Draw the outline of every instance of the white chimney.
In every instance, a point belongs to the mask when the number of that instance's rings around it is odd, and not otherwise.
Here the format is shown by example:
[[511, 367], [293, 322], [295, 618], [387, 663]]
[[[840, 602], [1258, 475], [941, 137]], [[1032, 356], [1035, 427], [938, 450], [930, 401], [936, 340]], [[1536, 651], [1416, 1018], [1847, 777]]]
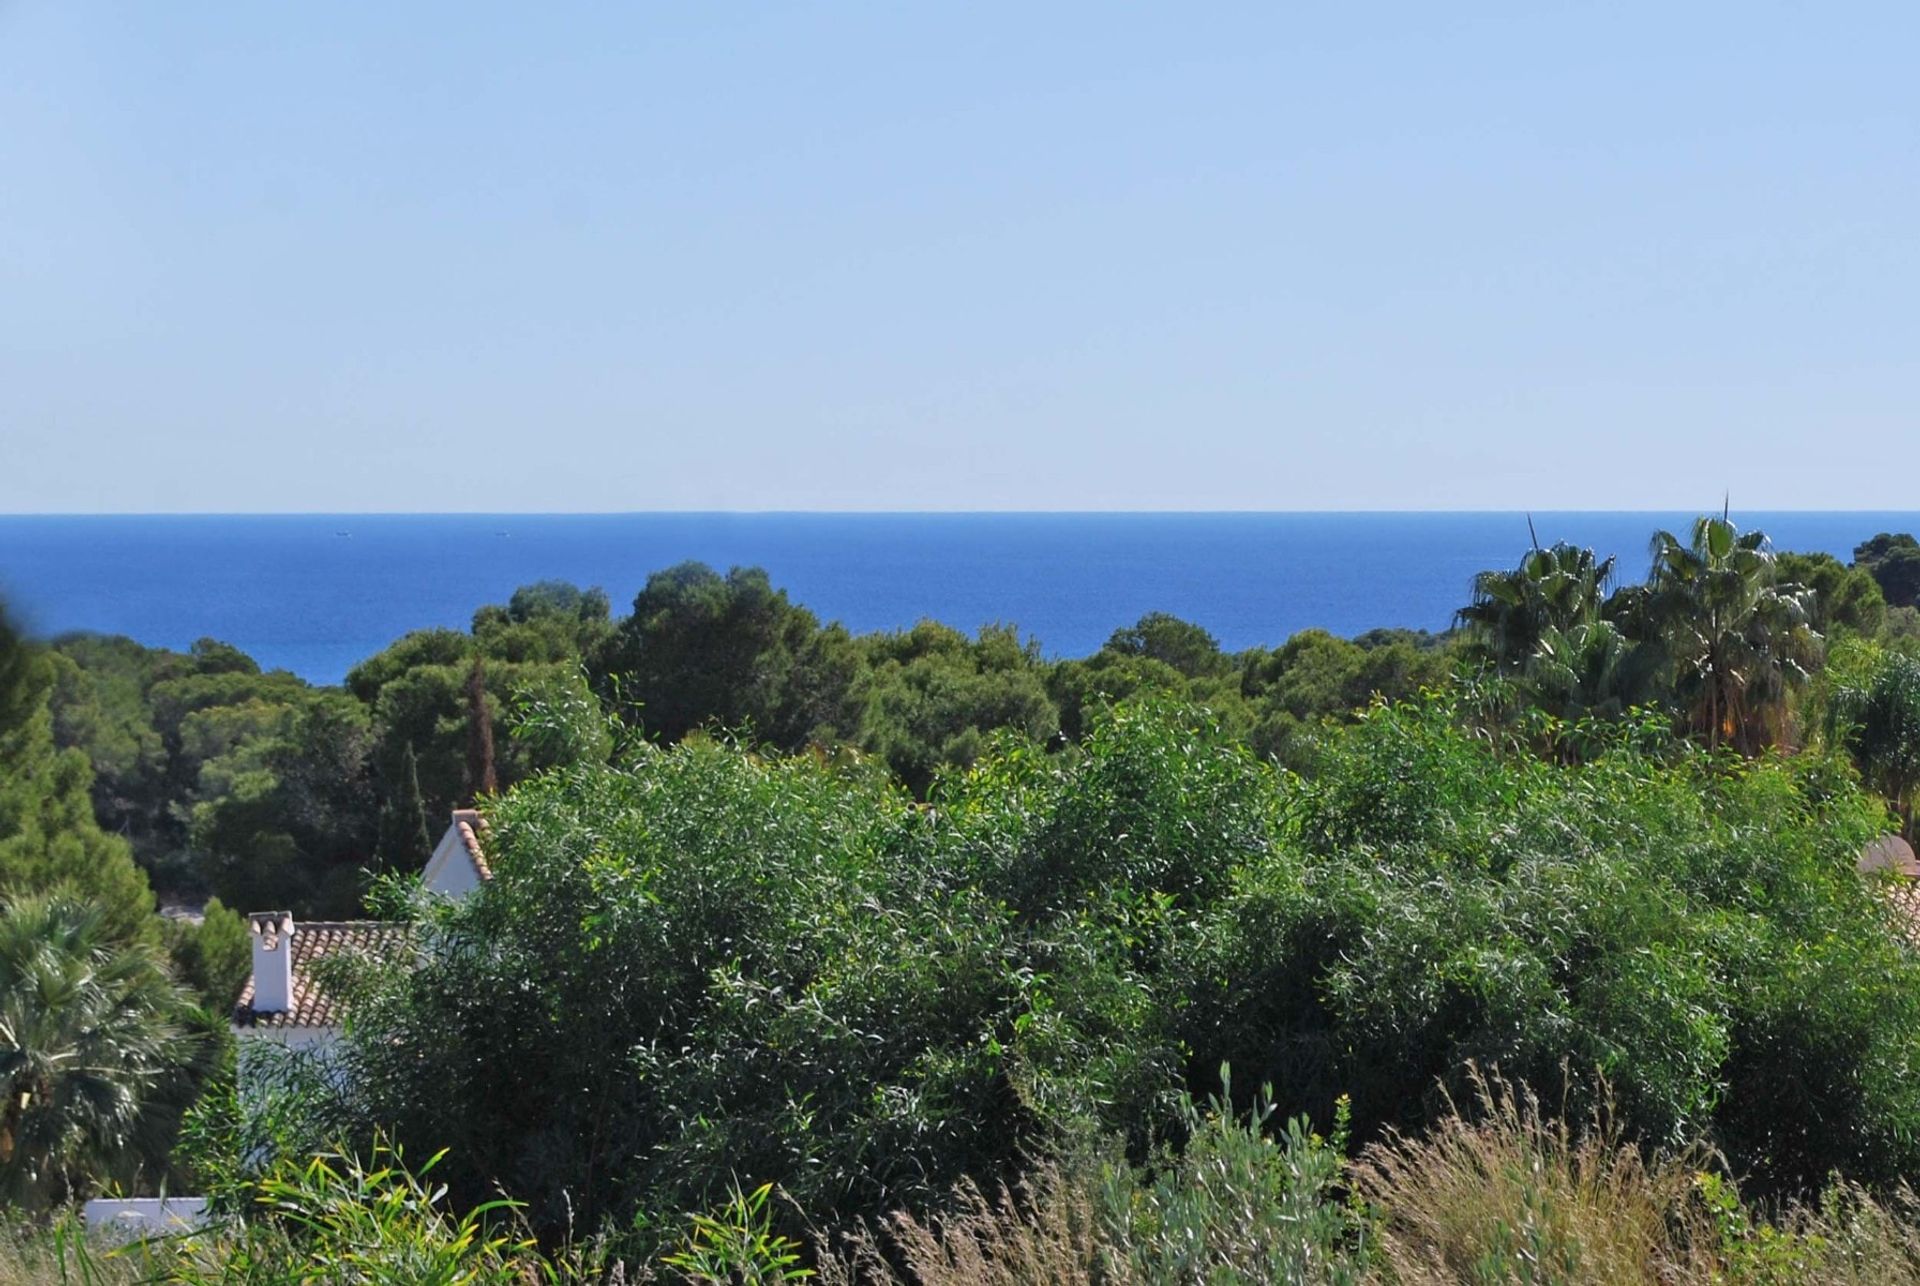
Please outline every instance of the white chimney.
[[250, 929], [253, 940], [252, 956], [254, 985], [252, 1007], [255, 1012], [266, 1013], [285, 1012], [292, 1008], [292, 939], [296, 927], [289, 912], [250, 914]]

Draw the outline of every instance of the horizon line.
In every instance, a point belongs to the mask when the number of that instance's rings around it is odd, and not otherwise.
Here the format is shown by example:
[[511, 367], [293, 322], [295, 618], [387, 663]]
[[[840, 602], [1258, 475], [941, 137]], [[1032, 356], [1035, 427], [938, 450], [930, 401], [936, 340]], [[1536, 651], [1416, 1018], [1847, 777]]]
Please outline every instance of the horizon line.
[[[401, 518], [607, 518], [646, 517], [807, 518], [1000, 517], [1338, 517], [1588, 515], [1668, 515], [1696, 512], [1692, 507], [1678, 506], [1615, 508], [1452, 508], [1168, 509], [664, 509], [607, 510], [336, 510], [0, 511], [0, 519], [326, 518], [331, 519]], [[1835, 515], [1920, 514], [1920, 509], [1843, 507], [1839, 508], [1752, 506], [1741, 511], [1750, 514], [1830, 514]], [[1707, 514], [1722, 506], [1707, 506], [1696, 511]]]

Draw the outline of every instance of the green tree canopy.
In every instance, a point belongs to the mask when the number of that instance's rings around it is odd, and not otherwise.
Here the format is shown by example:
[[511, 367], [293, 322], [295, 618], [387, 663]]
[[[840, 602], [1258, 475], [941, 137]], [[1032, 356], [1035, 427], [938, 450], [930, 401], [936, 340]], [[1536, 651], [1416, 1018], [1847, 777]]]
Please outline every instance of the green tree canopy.
[[350, 1032], [376, 1119], [417, 1150], [450, 1147], [449, 1172], [468, 1195], [508, 1190], [542, 1227], [716, 1204], [736, 1184], [779, 1183], [813, 1226], [941, 1201], [958, 1176], [990, 1182], [1043, 1140], [1113, 1131], [1141, 1150], [1178, 1132], [1181, 1093], [1218, 1088], [1220, 1067], [1322, 1117], [1349, 1091], [1358, 1132], [1419, 1127], [1470, 1058], [1499, 1065], [1579, 1112], [1611, 1092], [1630, 1137], [1654, 1145], [1710, 1136], [1766, 1190], [1789, 1190], [1834, 1170], [1888, 1182], [1919, 1161], [1920, 968], [1894, 914], [1852, 863], [1884, 815], [1838, 764], [1811, 754], [1743, 766], [1669, 743], [1646, 755], [1628, 730], [1575, 766], [1506, 754], [1435, 699], [1375, 708], [1325, 735], [1309, 778], [1274, 771], [1193, 711], [1128, 705], [1099, 716], [1070, 755], [1010, 739], [935, 784], [924, 806], [878, 777], [808, 754], [787, 760], [701, 738], [526, 780], [490, 807], [493, 881], [461, 904], [428, 909], [442, 952], [361, 978]]
[[62, 894], [12, 898], [0, 911], [0, 1090], [0, 1182], [12, 1204], [39, 1209], [83, 1189], [88, 1182], [123, 1164], [141, 1137], [146, 1111], [185, 1072], [192, 1048], [177, 1020], [188, 1000], [170, 978], [162, 955], [150, 944], [125, 942], [99, 907]]
[[766, 744], [793, 750], [816, 740], [833, 740], [853, 732], [857, 712], [851, 693], [859, 662], [850, 637], [838, 626], [823, 628], [811, 612], [791, 602], [759, 568], [735, 568], [723, 576], [704, 564], [688, 563], [651, 575], [634, 602], [633, 610], [594, 660], [597, 676], [617, 680], [622, 700], [633, 703], [648, 734], [668, 744], [703, 726], [745, 731]]
[[410, 742], [404, 748], [398, 771], [390, 777], [381, 807], [380, 827], [376, 847], [379, 866], [386, 871], [416, 872], [423, 869], [434, 843], [419, 782], [417, 759]]
[[1775, 556], [1776, 575], [1780, 581], [1804, 586], [1813, 594], [1808, 605], [1810, 626], [1824, 638], [1840, 630], [1861, 637], [1874, 637], [1884, 628], [1887, 612], [1886, 600], [1878, 582], [1863, 566], [1849, 566], [1830, 555], [1783, 552]]
[[1161, 662], [1189, 678], [1223, 674], [1232, 669], [1232, 660], [1222, 652], [1216, 639], [1202, 627], [1162, 612], [1154, 612], [1143, 616], [1135, 625], [1115, 631], [1102, 650], [1122, 655], [1142, 657]]
[[1852, 755], [1864, 778], [1899, 813], [1906, 833], [1913, 832], [1915, 791], [1920, 789], [1920, 660], [1897, 651], [1875, 652], [1866, 670], [1841, 677], [1834, 687], [1828, 706], [1829, 730]]
[[970, 765], [985, 749], [993, 732], [1003, 729], [1040, 743], [1059, 731], [1059, 715], [1048, 694], [1037, 644], [1023, 642], [1011, 627], [986, 627], [975, 639], [935, 622], [922, 622], [909, 631], [863, 638], [866, 663], [857, 693], [865, 707], [859, 722], [860, 747], [881, 758], [912, 790], [924, 794], [939, 768]]
[[1897, 607], [1913, 607], [1920, 603], [1920, 543], [1910, 533], [1879, 533], [1854, 549], [1854, 565], [1866, 569], [1879, 585], [1888, 604]]
[[18, 898], [65, 887], [97, 903], [108, 931], [122, 941], [152, 941], [156, 933], [153, 897], [125, 842], [99, 830], [90, 793], [93, 774], [83, 751], [57, 748], [53, 739], [53, 720], [48, 703], [53, 667], [42, 648], [24, 638], [0, 610], [0, 896]]

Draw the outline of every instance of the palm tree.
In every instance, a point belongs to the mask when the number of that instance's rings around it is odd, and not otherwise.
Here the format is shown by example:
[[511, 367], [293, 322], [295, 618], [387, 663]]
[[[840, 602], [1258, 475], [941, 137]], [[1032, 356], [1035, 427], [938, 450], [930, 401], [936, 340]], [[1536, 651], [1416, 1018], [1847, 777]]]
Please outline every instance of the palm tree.
[[182, 1071], [192, 1043], [174, 1020], [189, 1004], [186, 993], [172, 982], [162, 956], [151, 946], [113, 941], [101, 911], [64, 893], [14, 899], [0, 913], [0, 1103], [0, 1180], [6, 1199], [17, 1205], [40, 1206], [65, 1198], [76, 1185], [122, 1158], [134, 1143], [148, 1105]]
[[1787, 693], [1806, 681], [1819, 652], [1820, 638], [1809, 626], [1810, 592], [1797, 584], [1779, 583], [1773, 555], [1762, 532], [1741, 533], [1725, 515], [1696, 518], [1685, 543], [1667, 531], [1656, 532], [1651, 544], [1653, 566], [1639, 618], [1665, 651], [1676, 695], [1694, 732], [1712, 749], [1725, 744], [1749, 755], [1780, 740]]
[[1512, 571], [1484, 571], [1474, 577], [1471, 603], [1456, 613], [1456, 623], [1468, 629], [1470, 650], [1503, 674], [1523, 670], [1550, 632], [1567, 636], [1599, 618], [1614, 568], [1614, 558], [1597, 559], [1592, 549], [1558, 543], [1545, 549], [1536, 544]]

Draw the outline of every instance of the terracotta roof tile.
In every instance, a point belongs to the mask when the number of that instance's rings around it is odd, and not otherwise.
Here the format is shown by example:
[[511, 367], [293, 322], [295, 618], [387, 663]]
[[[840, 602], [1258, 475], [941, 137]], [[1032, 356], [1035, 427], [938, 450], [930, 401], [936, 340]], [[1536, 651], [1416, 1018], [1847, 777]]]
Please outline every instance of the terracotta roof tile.
[[478, 811], [473, 809], [456, 809], [452, 814], [453, 820], [462, 841], [475, 866], [482, 881], [489, 881], [492, 877], [490, 866], [479, 841], [478, 832], [486, 827]]
[[1911, 880], [1901, 879], [1888, 882], [1884, 892], [1890, 906], [1894, 908], [1901, 928], [1912, 945], [1920, 948], [1920, 888]]
[[267, 1028], [330, 1027], [339, 1023], [333, 1002], [313, 977], [312, 966], [322, 958], [349, 951], [380, 958], [404, 949], [408, 936], [408, 925], [400, 922], [362, 921], [296, 922], [292, 943], [293, 996], [290, 1010], [263, 1013], [253, 1010], [254, 980], [250, 974], [232, 1014], [235, 1026]]

